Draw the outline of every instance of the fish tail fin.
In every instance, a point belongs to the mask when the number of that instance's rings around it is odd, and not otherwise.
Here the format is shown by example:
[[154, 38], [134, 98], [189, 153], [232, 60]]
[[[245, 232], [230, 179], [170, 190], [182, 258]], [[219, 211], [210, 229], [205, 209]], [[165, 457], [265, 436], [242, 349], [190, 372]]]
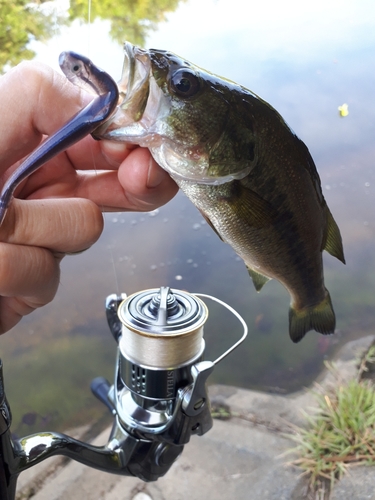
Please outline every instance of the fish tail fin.
[[305, 308], [298, 310], [291, 307], [289, 311], [289, 332], [291, 340], [295, 343], [299, 342], [309, 330], [314, 330], [325, 335], [334, 333], [336, 321], [334, 312], [328, 290], [326, 290], [326, 296], [320, 303], [314, 306]]

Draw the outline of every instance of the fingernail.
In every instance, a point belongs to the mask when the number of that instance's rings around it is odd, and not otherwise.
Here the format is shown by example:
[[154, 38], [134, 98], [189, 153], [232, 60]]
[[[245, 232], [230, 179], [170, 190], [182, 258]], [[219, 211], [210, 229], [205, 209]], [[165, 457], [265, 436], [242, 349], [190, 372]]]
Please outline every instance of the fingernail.
[[147, 180], [147, 187], [150, 188], [154, 188], [160, 185], [163, 180], [164, 180], [166, 175], [168, 175], [155, 161], [151, 156], [149, 163], [148, 175]]
[[103, 140], [101, 144], [102, 154], [108, 162], [110, 166], [117, 167], [120, 165], [129, 151], [128, 145], [124, 143], [106, 140]]
[[65, 254], [70, 256], [77, 255], [78, 255], [88, 250], [91, 247], [87, 247], [82, 250], [71, 252], [65, 252]]

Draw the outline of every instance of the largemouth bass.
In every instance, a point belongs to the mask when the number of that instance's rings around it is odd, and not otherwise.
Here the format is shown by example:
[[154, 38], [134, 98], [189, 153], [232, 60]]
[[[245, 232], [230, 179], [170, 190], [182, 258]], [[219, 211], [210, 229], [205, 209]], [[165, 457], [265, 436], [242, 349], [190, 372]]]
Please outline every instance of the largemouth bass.
[[94, 132], [95, 137], [135, 143], [149, 148], [154, 158], [173, 178], [224, 242], [228, 243], [244, 261], [257, 291], [271, 278], [279, 280], [290, 293], [289, 333], [293, 342], [301, 341], [306, 332], [313, 329], [323, 334], [333, 333], [335, 329], [335, 317], [329, 293], [324, 284], [322, 257], [323, 249], [345, 263], [340, 232], [323, 197], [320, 180], [313, 160], [306, 146], [291, 130], [277, 111], [252, 92], [237, 84], [210, 73], [168, 51], [158, 50], [143, 50], [126, 42], [123, 74], [119, 86], [121, 100], [117, 112]]

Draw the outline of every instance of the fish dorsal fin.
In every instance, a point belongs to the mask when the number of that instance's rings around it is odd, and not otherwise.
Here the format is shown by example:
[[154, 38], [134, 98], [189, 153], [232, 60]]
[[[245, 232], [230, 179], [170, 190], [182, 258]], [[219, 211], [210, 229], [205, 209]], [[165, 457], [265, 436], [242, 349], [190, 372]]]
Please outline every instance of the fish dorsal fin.
[[323, 241], [323, 249], [339, 260], [345, 264], [345, 259], [343, 250], [343, 246], [340, 231], [327, 205], [325, 208], [326, 218], [326, 228], [325, 237]]
[[255, 288], [257, 292], [261, 292], [260, 291], [266, 282], [267, 283], [271, 278], [269, 278], [246, 266], [249, 274], [252, 279]]

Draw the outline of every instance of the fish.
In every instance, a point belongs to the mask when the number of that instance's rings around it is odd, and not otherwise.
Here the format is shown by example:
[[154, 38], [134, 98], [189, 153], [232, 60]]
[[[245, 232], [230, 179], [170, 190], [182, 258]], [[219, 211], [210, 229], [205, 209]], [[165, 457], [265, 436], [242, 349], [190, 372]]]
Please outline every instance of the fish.
[[48, 138], [26, 158], [24, 162], [17, 168], [7, 180], [0, 193], [0, 226], [3, 221], [12, 198], [17, 187], [24, 180], [48, 161], [92, 132], [104, 120], [110, 117], [117, 107], [119, 96], [119, 92], [116, 83], [110, 75], [97, 67], [85, 56], [72, 52], [62, 52], [59, 57], [59, 64], [64, 74], [72, 83], [95, 96], [91, 102]]
[[324, 249], [345, 264], [341, 234], [324, 198], [318, 172], [308, 148], [296, 135], [273, 107], [254, 93], [242, 86], [203, 69], [169, 51], [153, 49], [146, 50], [126, 42], [124, 46], [125, 57], [122, 76], [118, 84], [120, 96], [118, 110], [92, 133], [95, 138], [122, 141], [147, 147], [158, 164], [167, 171], [197, 208], [222, 241], [230, 245], [243, 260], [257, 292], [271, 279], [277, 279], [290, 293], [289, 324], [289, 336], [294, 343], [299, 342], [309, 330], [314, 330], [324, 335], [334, 333], [336, 320], [330, 295], [324, 284], [322, 253]]

